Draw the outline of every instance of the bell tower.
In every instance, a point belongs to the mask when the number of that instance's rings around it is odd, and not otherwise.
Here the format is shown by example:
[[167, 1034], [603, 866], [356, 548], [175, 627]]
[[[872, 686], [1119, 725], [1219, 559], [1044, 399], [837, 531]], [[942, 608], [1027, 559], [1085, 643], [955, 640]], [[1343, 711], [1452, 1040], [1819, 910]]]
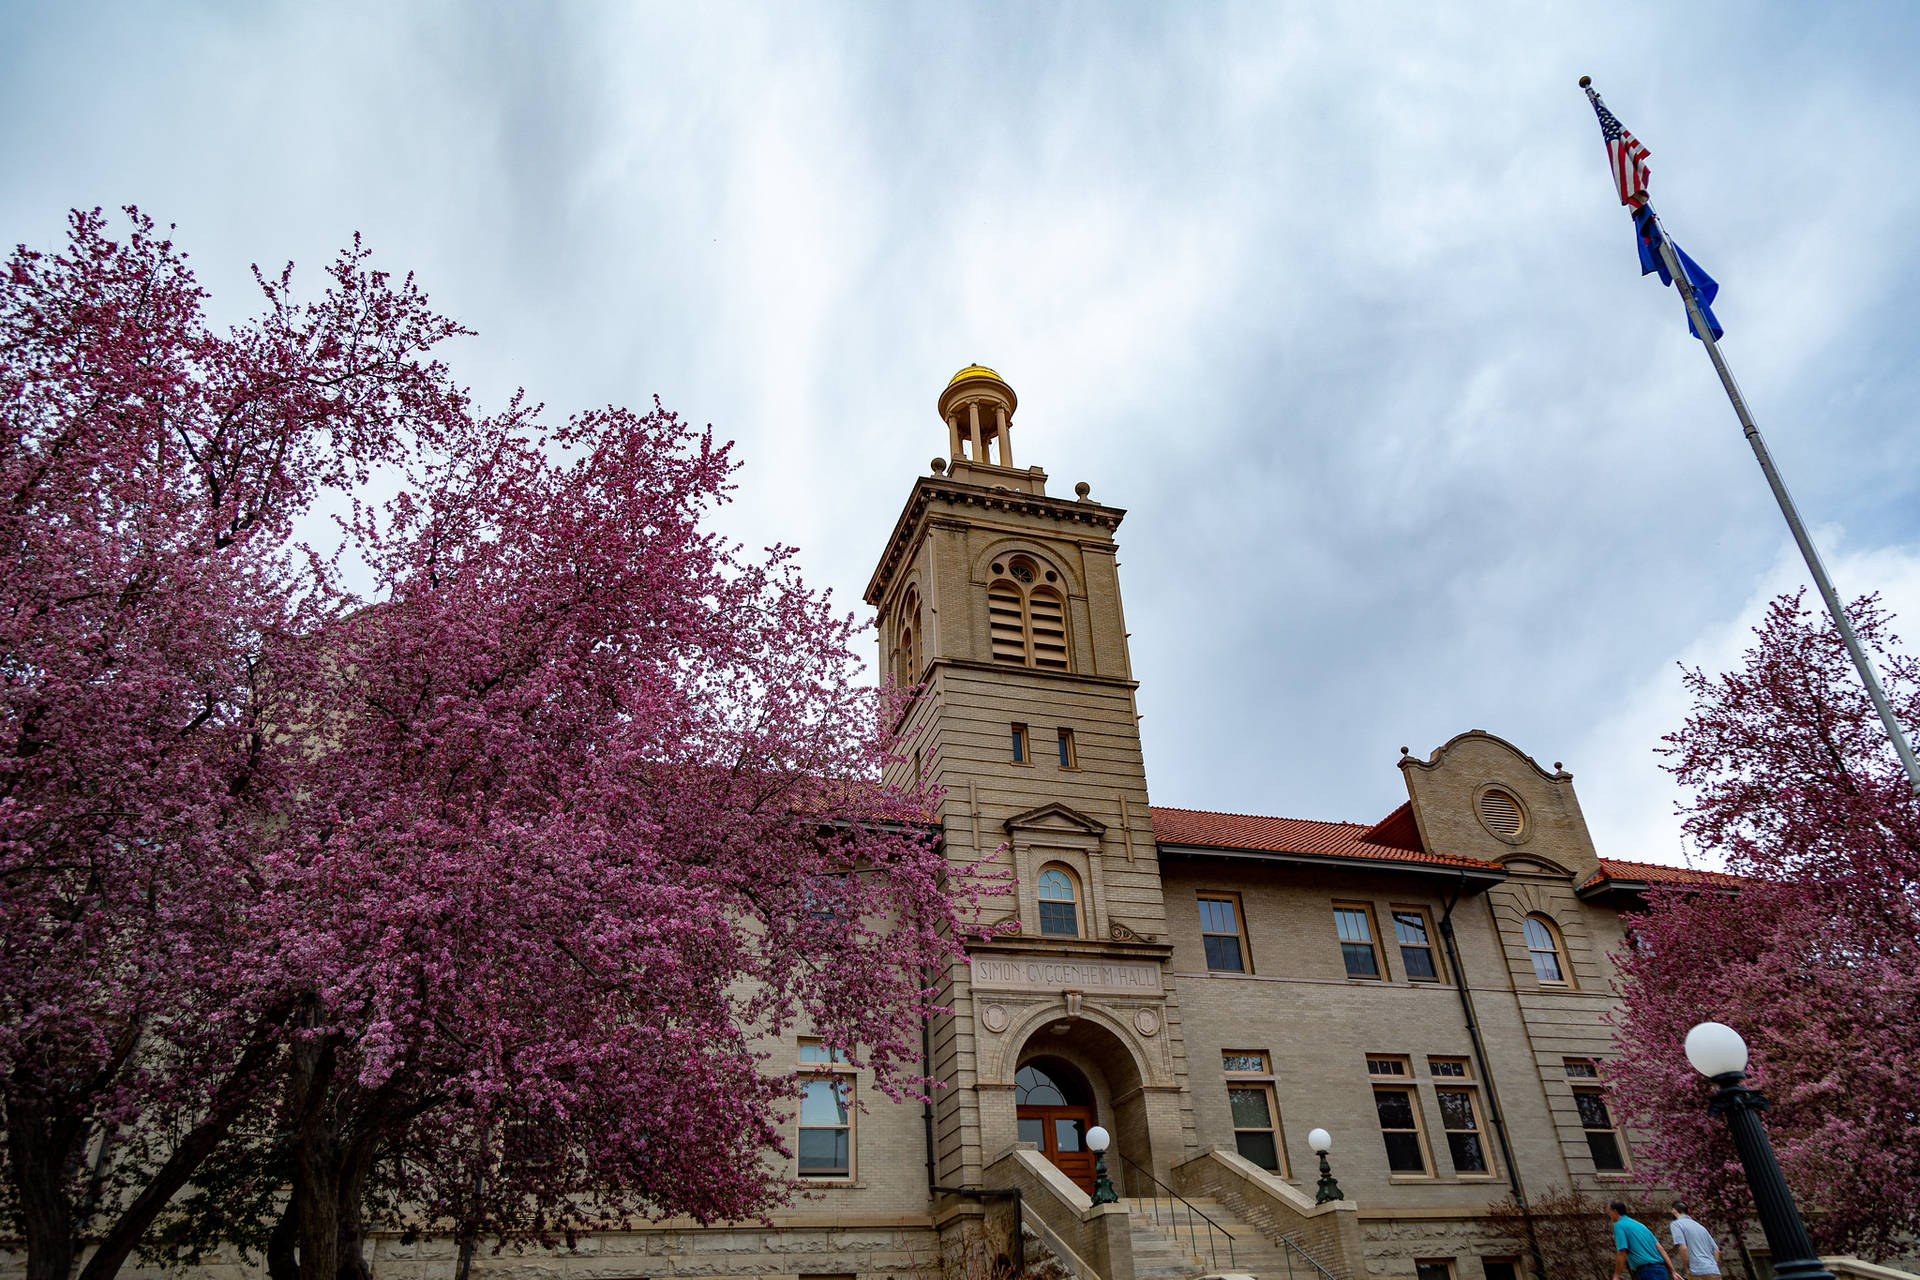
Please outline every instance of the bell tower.
[[1084, 1120], [1108, 1127], [1116, 1149], [1162, 1178], [1193, 1142], [1193, 1120], [1142, 756], [1114, 539], [1125, 511], [1094, 501], [1085, 482], [1071, 499], [1049, 496], [1041, 467], [1013, 467], [1014, 389], [996, 371], [974, 363], [956, 373], [936, 401], [950, 454], [914, 483], [864, 595], [878, 613], [882, 673], [916, 692], [900, 714], [900, 757], [889, 780], [919, 779], [940, 788], [937, 812], [949, 858], [1011, 871], [1016, 891], [987, 902], [996, 933], [951, 972], [943, 1001], [954, 1010], [935, 1024], [934, 1075], [950, 1087], [938, 1093], [936, 1159], [943, 1186], [992, 1180], [986, 1165], [1016, 1141], [1032, 1141], [1069, 1176], [1079, 1176], [1071, 1124], [1024, 1102], [1027, 1077], [1086, 1081]]

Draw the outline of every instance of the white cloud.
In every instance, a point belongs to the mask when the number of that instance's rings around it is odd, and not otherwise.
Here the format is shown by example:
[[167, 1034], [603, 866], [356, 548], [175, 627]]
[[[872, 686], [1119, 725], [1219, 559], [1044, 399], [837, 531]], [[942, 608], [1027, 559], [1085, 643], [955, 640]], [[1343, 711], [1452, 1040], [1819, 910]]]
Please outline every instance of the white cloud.
[[952, 370], [979, 359], [1015, 383], [1018, 457], [1130, 511], [1120, 541], [1150, 780], [1160, 802], [1336, 818], [1378, 818], [1402, 798], [1395, 758], [1479, 725], [1577, 770], [1589, 815], [1610, 844], [1659, 844], [1633, 774], [1669, 721], [1642, 703], [1675, 657], [1738, 615], [1776, 555], [1778, 520], [1670, 292], [1641, 277], [1577, 75], [1588, 71], [1653, 152], [1654, 189], [1670, 227], [1720, 278], [1729, 352], [1810, 516], [1846, 527], [1859, 548], [1920, 546], [1920, 371], [1909, 351], [1919, 315], [1919, 86], [1904, 66], [1920, 13], [1673, 5], [1607, 6], [876, 6], [172, 6], [74, 4], [0, 9], [0, 108], [15, 125], [0, 178], [0, 232], [47, 246], [68, 206], [134, 201], [175, 222], [221, 307], [243, 308], [246, 263], [299, 259], [309, 279], [354, 229], [480, 335], [448, 353], [487, 404], [524, 385], [555, 412], [652, 397], [738, 441], [748, 469], [724, 527], [747, 543], [798, 542], [809, 577], [854, 603], [911, 481], [947, 443], [932, 402]]

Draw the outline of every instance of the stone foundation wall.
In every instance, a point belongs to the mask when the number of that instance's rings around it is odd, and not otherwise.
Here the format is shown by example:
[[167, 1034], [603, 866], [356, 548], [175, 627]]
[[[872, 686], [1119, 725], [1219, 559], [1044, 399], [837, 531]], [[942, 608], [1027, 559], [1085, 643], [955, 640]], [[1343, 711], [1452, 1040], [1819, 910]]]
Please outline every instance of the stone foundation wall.
[[1519, 1260], [1519, 1274], [1532, 1276], [1533, 1268], [1525, 1241], [1506, 1234], [1502, 1229], [1483, 1219], [1403, 1215], [1367, 1217], [1363, 1212], [1361, 1227], [1367, 1270], [1371, 1280], [1415, 1280], [1417, 1261], [1451, 1260], [1456, 1280], [1484, 1280], [1483, 1260], [1491, 1258]]

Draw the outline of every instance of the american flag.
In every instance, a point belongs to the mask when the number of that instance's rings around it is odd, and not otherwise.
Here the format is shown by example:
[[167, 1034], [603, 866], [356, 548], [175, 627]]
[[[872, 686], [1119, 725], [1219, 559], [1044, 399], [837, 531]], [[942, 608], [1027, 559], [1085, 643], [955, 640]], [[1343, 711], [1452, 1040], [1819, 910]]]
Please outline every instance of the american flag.
[[1614, 178], [1622, 203], [1638, 208], [1643, 202], [1639, 194], [1647, 190], [1650, 173], [1645, 162], [1651, 152], [1633, 136], [1608, 109], [1597, 92], [1583, 83], [1598, 117]]

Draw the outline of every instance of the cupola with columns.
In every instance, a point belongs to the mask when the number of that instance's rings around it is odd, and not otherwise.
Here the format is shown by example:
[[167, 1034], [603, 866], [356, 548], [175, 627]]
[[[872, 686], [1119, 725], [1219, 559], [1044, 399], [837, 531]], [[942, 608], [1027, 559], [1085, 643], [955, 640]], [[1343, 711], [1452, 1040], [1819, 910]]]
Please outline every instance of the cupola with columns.
[[1012, 388], [995, 370], [976, 363], [959, 370], [951, 379], [937, 401], [938, 412], [948, 427], [951, 472], [955, 477], [1033, 492], [1043, 492], [1044, 474], [1038, 467], [1016, 471], [1011, 440], [1012, 420], [1019, 400]]

